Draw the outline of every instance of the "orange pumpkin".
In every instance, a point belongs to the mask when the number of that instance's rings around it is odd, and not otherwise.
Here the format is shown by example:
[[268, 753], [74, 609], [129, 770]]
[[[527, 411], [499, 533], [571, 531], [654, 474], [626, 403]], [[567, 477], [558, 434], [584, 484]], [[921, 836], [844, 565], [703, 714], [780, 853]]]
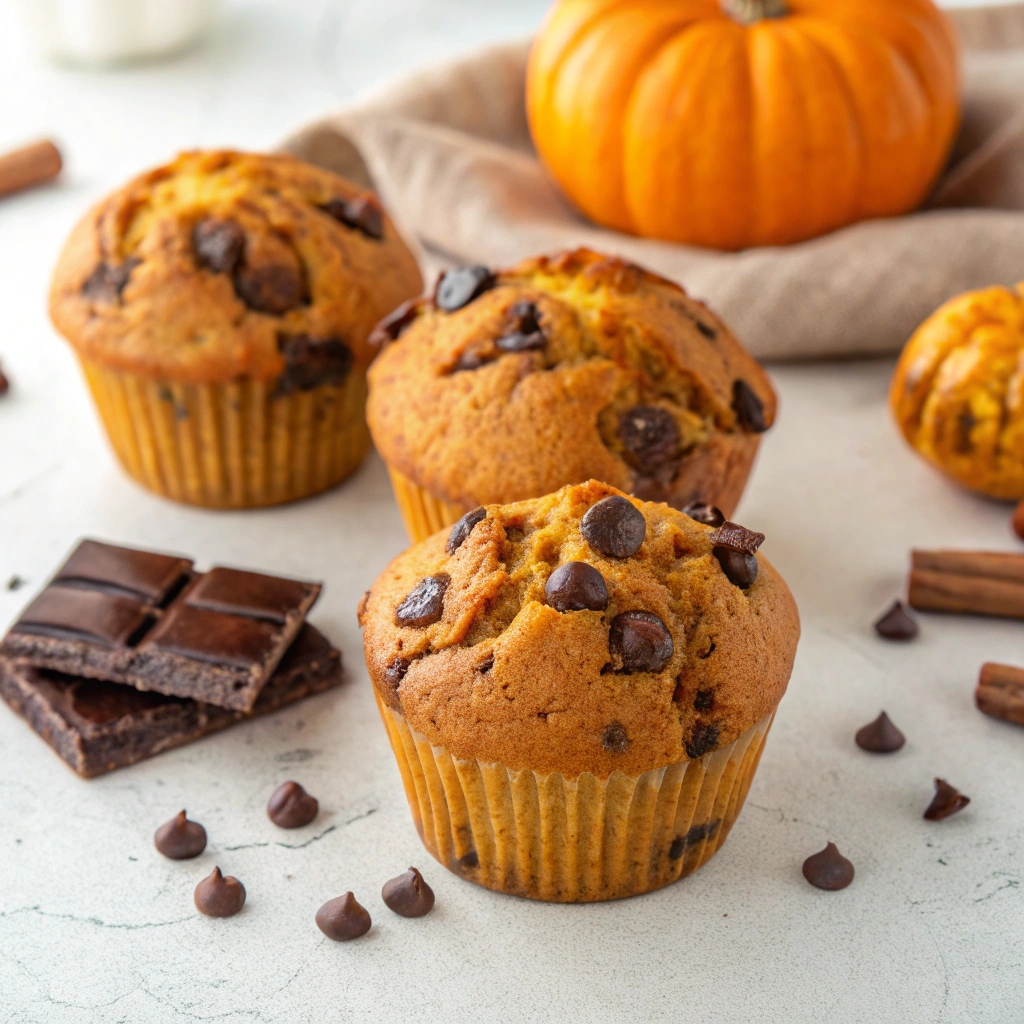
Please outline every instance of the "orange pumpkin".
[[594, 221], [621, 231], [719, 249], [791, 243], [814, 237], [859, 220], [905, 213], [923, 202], [945, 162], [958, 124], [959, 56], [951, 24], [930, 0], [560, 0], [549, 14], [533, 46], [528, 68], [527, 108], [534, 141], [544, 163], [567, 195]]

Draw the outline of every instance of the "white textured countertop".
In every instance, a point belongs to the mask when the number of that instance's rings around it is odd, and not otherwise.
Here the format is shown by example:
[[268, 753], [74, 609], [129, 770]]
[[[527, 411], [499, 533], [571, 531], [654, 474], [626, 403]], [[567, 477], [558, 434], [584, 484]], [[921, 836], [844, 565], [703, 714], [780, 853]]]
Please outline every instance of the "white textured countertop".
[[[437, 866], [419, 845], [362, 664], [354, 609], [359, 596], [406, 541], [382, 466], [374, 457], [348, 485], [304, 505], [263, 512], [216, 514], [176, 506], [148, 495], [120, 473], [108, 452], [73, 361], [43, 315], [48, 275], [63, 237], [90, 200], [181, 147], [200, 145], [270, 146], [291, 128], [404, 67], [531, 27], [546, 3], [377, 3], [332, 12], [324, 2], [230, 4], [215, 39], [176, 62], [118, 73], [59, 71], [34, 63], [0, 7], [0, 148], [51, 133], [64, 143], [70, 163], [62, 185], [0, 202], [0, 358], [14, 385], [0, 404], [0, 582], [18, 573], [29, 585], [13, 593], [0, 588], [0, 626], [6, 626], [78, 537], [86, 535], [191, 554], [204, 566], [214, 561], [325, 579], [325, 592], [312, 617], [344, 650], [350, 677], [341, 690], [92, 782], [79, 781], [17, 717], [0, 704], [0, 1022], [177, 1022], [462, 1021], [599, 1022], [1017, 1024], [1024, 1019], [1024, 731], [983, 717], [973, 708], [972, 689], [983, 659], [1023, 662], [1020, 623], [929, 617], [912, 645], [888, 645], [874, 637], [869, 623], [902, 588], [909, 546], [1011, 547], [1007, 509], [955, 491], [904, 450], [885, 413], [886, 362], [775, 369], [783, 413], [767, 440], [738, 519], [769, 536], [763, 551], [787, 577], [801, 606], [805, 628], [797, 666], [743, 814], [719, 855], [690, 879], [648, 897], [588, 907], [534, 904], [476, 889]], [[231, 920], [204, 920], [193, 910], [191, 889], [216, 863], [245, 882], [249, 896], [244, 912]], [[332, 944], [313, 925], [319, 904], [351, 888], [370, 911], [375, 928], [357, 943]], [[379, 901], [380, 884], [412, 864], [419, 866], [437, 893], [437, 909], [421, 921], [397, 918]], [[207, 827], [211, 846], [197, 861], [172, 863], [153, 851], [152, 830], [183, 806]], [[294, 776], [322, 801], [321, 817], [307, 829], [283, 833], [268, 822], [263, 807], [276, 783]], [[857, 867], [856, 881], [842, 893], [821, 893], [804, 882], [799, 865], [832, 838]], [[885, 708], [908, 736], [907, 746], [892, 757], [871, 757], [853, 746], [853, 732]], [[969, 809], [942, 824], [920, 819], [939, 773], [972, 797]]]

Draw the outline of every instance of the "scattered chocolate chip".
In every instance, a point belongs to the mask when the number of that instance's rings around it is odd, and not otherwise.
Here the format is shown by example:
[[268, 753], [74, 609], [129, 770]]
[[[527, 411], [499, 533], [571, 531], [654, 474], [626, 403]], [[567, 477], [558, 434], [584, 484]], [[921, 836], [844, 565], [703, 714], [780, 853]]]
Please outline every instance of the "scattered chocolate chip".
[[587, 563], [574, 560], [555, 569], [549, 577], [545, 586], [545, 596], [547, 603], [560, 612], [587, 610], [602, 611], [608, 606], [609, 596], [605, 580], [599, 571]]
[[434, 299], [437, 306], [447, 312], [457, 311], [492, 287], [496, 281], [495, 276], [486, 266], [475, 265], [452, 269], [441, 275], [436, 288]]
[[422, 304], [422, 299], [417, 298], [406, 301], [385, 317], [374, 327], [368, 338], [368, 343], [375, 346], [382, 347], [389, 342], [397, 340], [405, 330], [418, 317]]
[[215, 867], [210, 875], [199, 882], [194, 891], [194, 900], [196, 908], [204, 915], [217, 918], [235, 916], [242, 908], [246, 899], [246, 891], [244, 885], [234, 876], [223, 876], [219, 867]]
[[486, 508], [479, 507], [466, 513], [453, 527], [449, 535], [446, 545], [446, 553], [452, 555], [457, 551], [469, 536], [475, 526], [486, 518]]
[[693, 706], [696, 711], [703, 712], [711, 710], [714, 704], [713, 690], [708, 689], [697, 690], [694, 699]]
[[855, 735], [855, 743], [863, 750], [874, 753], [891, 753], [897, 751], [905, 745], [905, 738], [901, 731], [895, 726], [884, 711], [875, 720], [859, 729]]
[[720, 734], [719, 725], [699, 725], [694, 728], [689, 739], [685, 745], [687, 756], [691, 759], [697, 759], [717, 747]]
[[337, 198], [331, 200], [322, 208], [334, 219], [374, 240], [381, 240], [384, 236], [384, 222], [382, 210], [375, 201], [367, 197], [359, 197], [348, 200]]
[[1024, 502], [1021, 502], [1016, 508], [1011, 521], [1011, 525], [1014, 532], [1019, 539], [1024, 540]]
[[761, 433], [768, 429], [764, 414], [763, 403], [754, 390], [742, 378], [734, 381], [733, 388], [732, 407], [736, 415], [740, 427], [748, 432]]
[[711, 326], [697, 319], [696, 324], [697, 328], [702, 335], [710, 340], [714, 340], [717, 338], [718, 334], [717, 330]]
[[435, 901], [434, 893], [417, 868], [411, 867], [407, 872], [386, 882], [382, 889], [382, 899], [387, 907], [401, 916], [409, 918], [423, 917], [433, 908]]
[[6, 591], [17, 591], [28, 581], [16, 574], [14, 574], [7, 580], [6, 587]]
[[343, 896], [330, 900], [321, 906], [315, 916], [316, 924], [323, 934], [334, 941], [349, 941], [360, 937], [369, 931], [372, 923], [369, 913], [357, 901], [352, 892], [347, 892]]
[[844, 889], [854, 880], [854, 865], [843, 856], [833, 842], [829, 842], [823, 850], [807, 858], [803, 864], [803, 875], [810, 884], [822, 890], [833, 891]]
[[923, 817], [930, 821], [939, 821], [951, 816], [966, 807], [970, 802], [970, 798], [964, 795], [943, 779], [935, 778], [935, 793], [931, 802], [925, 811]]
[[296, 335], [279, 334], [277, 338], [278, 349], [284, 359], [284, 369], [276, 384], [275, 394], [279, 395], [312, 390], [323, 385], [338, 385], [344, 382], [353, 364], [352, 352], [340, 338], [316, 339], [304, 334]]
[[450, 582], [450, 577], [443, 573], [422, 579], [397, 608], [395, 614], [395, 621], [398, 626], [424, 627], [439, 621], [442, 616], [444, 595]]
[[476, 850], [470, 850], [459, 858], [456, 863], [458, 870], [469, 870], [476, 869], [479, 865], [479, 858]]
[[290, 829], [303, 827], [315, 819], [319, 810], [318, 801], [313, 797], [296, 781], [286, 781], [276, 788], [267, 803], [267, 814], [272, 822], [282, 828]]
[[130, 257], [119, 264], [100, 263], [85, 281], [80, 291], [84, 297], [93, 301], [111, 304], [119, 302], [123, 291], [129, 281], [131, 273], [141, 262], [138, 258]]
[[157, 850], [166, 857], [176, 860], [189, 859], [199, 856], [207, 846], [207, 833], [201, 824], [187, 819], [186, 813], [183, 809], [179, 814], [159, 827], [154, 835], [154, 844]]
[[714, 544], [712, 554], [718, 561], [724, 573], [731, 582], [742, 589], [747, 589], [755, 582], [758, 572], [758, 564], [754, 554], [765, 539], [764, 535], [747, 529], [727, 520], [716, 532], [713, 538]]
[[244, 264], [236, 269], [233, 280], [236, 293], [251, 310], [276, 315], [281, 315], [305, 303], [309, 299], [302, 273], [295, 267], [284, 264], [273, 264], [258, 266]]
[[613, 495], [599, 501], [588, 510], [581, 521], [581, 533], [590, 546], [602, 554], [616, 558], [631, 558], [640, 550], [646, 535], [646, 518], [629, 500], [617, 495]]
[[207, 217], [200, 220], [194, 225], [192, 233], [192, 245], [201, 265], [215, 273], [229, 273], [233, 271], [242, 257], [245, 241], [244, 231], [239, 223], [231, 219]]
[[881, 637], [892, 640], [907, 640], [916, 637], [919, 631], [918, 623], [910, 616], [902, 602], [898, 600], [874, 623], [875, 630]]
[[661, 619], [655, 614], [638, 610], [619, 613], [612, 621], [609, 634], [609, 647], [611, 654], [621, 659], [621, 671], [625, 673], [640, 672], [661, 672], [672, 658], [674, 647], [671, 635]]
[[619, 426], [619, 434], [626, 452], [626, 460], [635, 469], [646, 476], [655, 476], [676, 460], [679, 443], [679, 429], [674, 417], [666, 410], [655, 406], [637, 405], [621, 415]]
[[7, 394], [10, 389], [10, 381], [1, 368], [0, 369], [0, 397]]
[[546, 343], [546, 339], [542, 332], [538, 331], [527, 333], [517, 331], [499, 338], [495, 343], [496, 347], [503, 352], [519, 352], [543, 349]]
[[630, 742], [625, 728], [619, 722], [612, 722], [604, 731], [602, 737], [602, 745], [606, 751], [614, 753], [623, 753], [628, 749]]
[[705, 525], [713, 527], [720, 527], [726, 522], [724, 514], [716, 507], [702, 502], [692, 502], [681, 511], [690, 518]]

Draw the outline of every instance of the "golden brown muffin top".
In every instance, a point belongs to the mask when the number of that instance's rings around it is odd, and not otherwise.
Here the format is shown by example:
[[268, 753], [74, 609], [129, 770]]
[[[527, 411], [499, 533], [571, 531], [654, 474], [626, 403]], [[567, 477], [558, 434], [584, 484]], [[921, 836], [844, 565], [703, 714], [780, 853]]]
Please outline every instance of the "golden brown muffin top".
[[704, 754], [730, 742], [773, 710], [787, 688], [799, 635], [798, 611], [786, 584], [766, 560], [750, 553], [763, 537], [732, 524], [706, 525], [664, 505], [628, 498], [612, 487], [592, 481], [538, 499], [470, 511], [449, 533], [439, 533], [396, 558], [377, 580], [360, 607], [367, 667], [379, 697], [429, 740], [459, 757], [574, 777], [585, 771], [605, 778], [616, 768], [630, 775]]
[[151, 378], [200, 383], [229, 381], [241, 376], [267, 381], [289, 374], [299, 387], [315, 378], [364, 371], [375, 353], [366, 340], [373, 324], [396, 305], [421, 291], [422, 280], [415, 262], [374, 195], [333, 174], [287, 156], [208, 151], [185, 153], [169, 164], [139, 176], [90, 210], [74, 229], [58, 262], [51, 289], [50, 312], [55, 325], [84, 357]]
[[690, 499], [674, 495], [672, 484], [686, 455], [726, 435], [751, 436], [769, 428], [775, 417], [776, 399], [767, 375], [718, 318], [677, 285], [622, 260], [583, 250], [532, 259], [495, 274], [482, 267], [461, 268], [441, 276], [433, 298], [408, 305], [382, 324], [374, 338], [387, 344], [371, 369], [368, 420], [376, 446], [387, 462], [437, 497], [466, 506], [514, 501], [552, 492], [564, 484], [598, 478], [635, 494], [679, 505]]

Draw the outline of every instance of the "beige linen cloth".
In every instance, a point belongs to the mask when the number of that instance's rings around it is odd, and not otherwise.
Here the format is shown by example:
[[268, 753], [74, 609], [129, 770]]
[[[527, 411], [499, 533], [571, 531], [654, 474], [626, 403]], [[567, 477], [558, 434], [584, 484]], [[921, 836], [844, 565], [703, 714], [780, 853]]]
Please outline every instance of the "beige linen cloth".
[[503, 266], [540, 253], [581, 245], [626, 257], [677, 281], [723, 316], [753, 353], [764, 360], [846, 356], [895, 351], [935, 306], [965, 289], [1024, 280], [1024, 3], [954, 12], [965, 55], [964, 120], [949, 166], [926, 210], [904, 217], [860, 223], [807, 243], [728, 254], [649, 240], [599, 228], [574, 210], [545, 174], [531, 146], [524, 108], [524, 86], [528, 41], [498, 46], [438, 68], [417, 73], [353, 107], [306, 128], [285, 142], [285, 150], [376, 188], [403, 231], [438, 260]]

